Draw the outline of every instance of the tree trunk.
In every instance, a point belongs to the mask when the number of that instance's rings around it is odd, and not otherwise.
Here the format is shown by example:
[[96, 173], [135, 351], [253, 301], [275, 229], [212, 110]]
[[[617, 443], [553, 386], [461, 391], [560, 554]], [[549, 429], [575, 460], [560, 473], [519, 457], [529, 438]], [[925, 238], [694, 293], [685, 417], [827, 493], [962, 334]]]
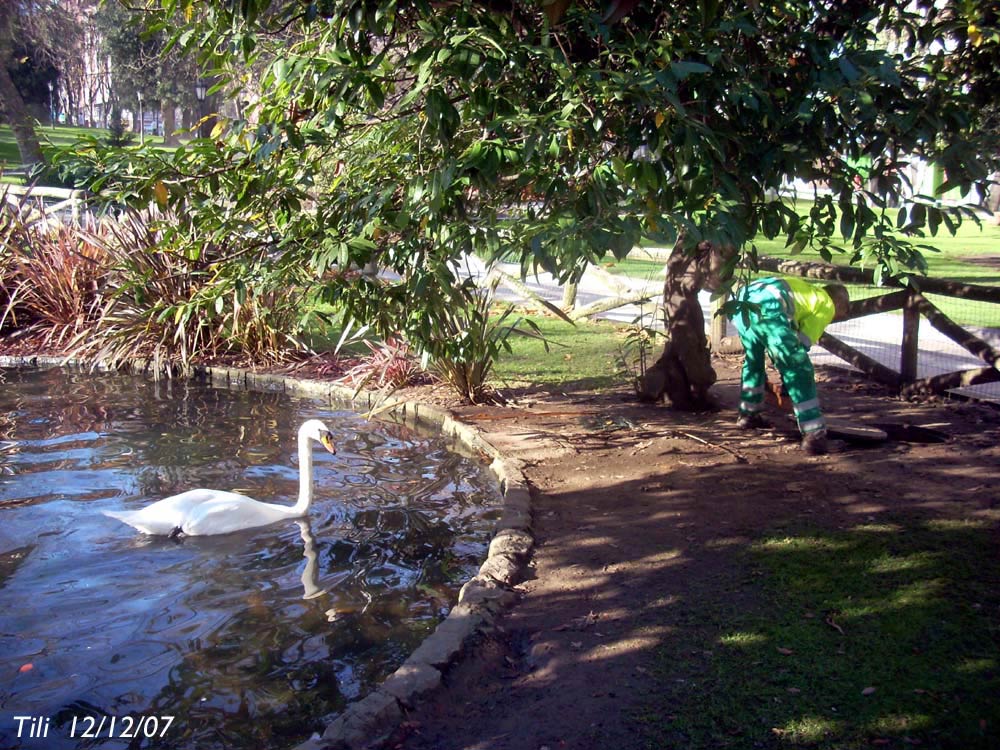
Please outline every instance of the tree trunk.
[[666, 342], [662, 355], [646, 372], [639, 385], [640, 400], [653, 402], [665, 397], [675, 409], [696, 410], [711, 407], [708, 392], [717, 377], [711, 362], [711, 353], [705, 329], [705, 320], [698, 298], [698, 293], [703, 287], [712, 288], [718, 285], [718, 274], [727, 259], [735, 252], [735, 248], [720, 248], [704, 242], [691, 251], [685, 251], [682, 246], [683, 239], [679, 239], [668, 261], [664, 291], [664, 315]]
[[34, 121], [27, 109], [22, 97], [10, 76], [6, 66], [7, 55], [0, 54], [0, 106], [5, 114], [13, 130], [22, 163], [27, 167], [45, 162], [34, 126]]
[[176, 146], [180, 144], [180, 140], [176, 133], [177, 129], [176, 116], [176, 108], [174, 102], [163, 101], [161, 105], [161, 112], [163, 127], [164, 145], [169, 146]]

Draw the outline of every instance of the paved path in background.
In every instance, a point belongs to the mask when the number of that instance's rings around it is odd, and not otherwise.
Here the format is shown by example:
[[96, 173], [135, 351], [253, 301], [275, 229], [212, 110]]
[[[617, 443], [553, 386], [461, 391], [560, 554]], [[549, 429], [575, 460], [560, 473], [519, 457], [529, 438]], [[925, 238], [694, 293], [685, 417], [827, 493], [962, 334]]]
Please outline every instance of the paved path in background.
[[[653, 315], [653, 303], [662, 296], [662, 276], [644, 280], [621, 276], [611, 276], [602, 270], [587, 271], [578, 286], [577, 306], [582, 307], [609, 297], [621, 295], [625, 289], [648, 293], [651, 302], [644, 305], [628, 305], [596, 316], [624, 323], [635, 323], [641, 319], [644, 325], [660, 327], [660, 323]], [[831, 325], [828, 330], [844, 342], [898, 372], [901, 353], [902, 315], [883, 313]], [[982, 367], [984, 363], [922, 320], [919, 333], [918, 377], [928, 377], [958, 370]], [[531, 291], [558, 305], [562, 299], [562, 289], [550, 274], [540, 272], [523, 282]], [[953, 391], [963, 395], [1000, 402], [1000, 381]], [[809, 352], [815, 364], [852, 367], [817, 345]], [[1000, 328], [979, 328], [972, 330], [1000, 350]], [[502, 286], [498, 291], [498, 298], [517, 302], [526, 299], [525, 294]], [[711, 319], [710, 293], [702, 292], [699, 296], [707, 322]], [[471, 274], [478, 277], [485, 272], [484, 264], [473, 258], [468, 266]], [[501, 268], [515, 278], [519, 278], [520, 270], [516, 264], [502, 264]], [[730, 322], [729, 335], [736, 336], [735, 330]]]

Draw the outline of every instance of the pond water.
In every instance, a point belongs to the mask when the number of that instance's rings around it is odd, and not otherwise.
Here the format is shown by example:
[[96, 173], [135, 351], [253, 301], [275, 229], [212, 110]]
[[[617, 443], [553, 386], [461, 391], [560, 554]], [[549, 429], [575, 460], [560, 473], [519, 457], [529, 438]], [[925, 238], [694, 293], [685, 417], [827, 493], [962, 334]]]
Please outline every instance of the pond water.
[[[283, 748], [297, 744], [394, 670], [446, 614], [460, 587], [483, 560], [500, 499], [494, 478], [477, 462], [452, 452], [444, 440], [283, 395], [217, 390], [201, 384], [54, 370], [5, 370], [0, 388], [0, 748]], [[307, 518], [221, 536], [168, 538], [145, 536], [100, 511], [140, 508], [155, 500], [196, 486], [235, 490], [266, 501], [292, 504], [297, 494], [296, 428], [303, 420], [322, 418], [334, 432], [338, 455], [315, 451], [316, 498]]]

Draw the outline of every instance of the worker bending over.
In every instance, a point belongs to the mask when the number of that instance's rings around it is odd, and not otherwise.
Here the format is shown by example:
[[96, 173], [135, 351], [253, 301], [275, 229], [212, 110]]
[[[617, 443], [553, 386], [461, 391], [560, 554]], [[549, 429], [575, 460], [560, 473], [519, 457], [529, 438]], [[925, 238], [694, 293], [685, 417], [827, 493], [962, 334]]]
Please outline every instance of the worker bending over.
[[742, 377], [738, 424], [743, 430], [766, 426], [760, 414], [763, 410], [766, 381], [765, 354], [769, 355], [780, 374], [786, 391], [791, 400], [802, 437], [802, 448], [811, 454], [821, 454], [827, 452], [826, 425], [818, 399], [814, 371], [808, 352], [833, 319], [846, 316], [849, 300], [846, 289], [838, 284], [818, 286], [797, 278], [762, 278], [737, 291], [736, 298], [752, 305], [733, 317], [745, 352]]

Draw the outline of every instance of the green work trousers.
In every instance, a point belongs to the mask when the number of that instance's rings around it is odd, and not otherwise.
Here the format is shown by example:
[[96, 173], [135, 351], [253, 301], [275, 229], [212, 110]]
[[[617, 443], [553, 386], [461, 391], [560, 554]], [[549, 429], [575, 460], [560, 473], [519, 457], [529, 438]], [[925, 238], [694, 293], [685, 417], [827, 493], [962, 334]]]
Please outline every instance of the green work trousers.
[[786, 391], [792, 402], [800, 431], [805, 434], [826, 428], [818, 399], [814, 371], [807, 349], [792, 324], [793, 304], [787, 287], [779, 281], [771, 280], [764, 283], [755, 283], [748, 286], [741, 295], [741, 299], [759, 306], [759, 311], [736, 315], [734, 321], [745, 351], [741, 388], [740, 414], [747, 415], [762, 411], [766, 384], [765, 354], [769, 356], [780, 374]]

